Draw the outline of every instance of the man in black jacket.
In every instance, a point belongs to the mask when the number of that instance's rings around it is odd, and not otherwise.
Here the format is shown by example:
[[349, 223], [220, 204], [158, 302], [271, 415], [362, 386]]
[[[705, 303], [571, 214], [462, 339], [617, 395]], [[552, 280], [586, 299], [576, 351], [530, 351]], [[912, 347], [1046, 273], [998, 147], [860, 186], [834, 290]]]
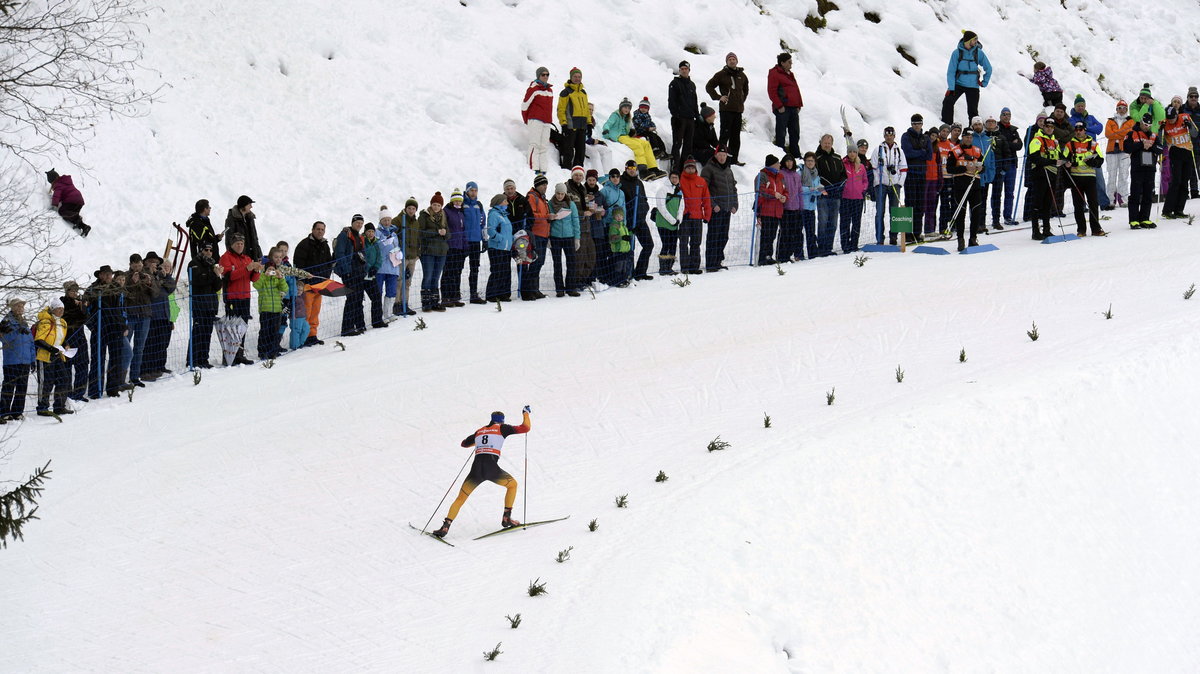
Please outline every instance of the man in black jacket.
[[88, 343], [84, 328], [87, 320], [87, 314], [78, 283], [72, 280], [64, 284], [65, 294], [60, 298], [64, 306], [63, 318], [67, 325], [67, 333], [64, 343], [66, 347], [77, 349], [76, 353], [67, 363], [73, 371], [73, 380], [69, 389], [68, 398], [82, 402], [86, 400], [87, 379], [90, 361]]
[[686, 157], [682, 155], [693, 147], [695, 129], [700, 120], [699, 109], [695, 84], [690, 78], [690, 65], [686, 60], [679, 63], [679, 74], [670, 83], [668, 91], [668, 106], [672, 121], [672, 168], [680, 167]]
[[823, 191], [817, 196], [818, 252], [819, 257], [834, 255], [833, 247], [838, 229], [838, 220], [840, 209], [841, 196], [847, 175], [842, 159], [833, 148], [833, 135], [826, 134], [821, 137], [819, 146], [815, 153], [816, 159], [816, 168]]
[[[255, 202], [249, 196], [243, 195], [238, 198], [235, 208], [231, 208], [228, 213], [225, 224], [225, 235], [237, 233], [243, 236], [246, 244], [244, 250], [245, 254], [255, 261], [259, 261], [263, 256], [258, 237], [256, 226], [255, 215], [252, 211], [252, 207]], [[230, 238], [226, 236], [226, 251], [229, 251]]]
[[215, 244], [206, 241], [195, 251], [196, 255], [189, 263], [188, 271], [189, 279], [191, 327], [188, 360], [190, 368], [208, 369], [212, 367], [209, 361], [209, 357], [213, 327], [217, 314], [219, 302], [217, 293], [222, 289], [223, 283], [221, 274], [217, 271], [217, 262], [213, 257]]
[[215, 232], [211, 222], [210, 217], [212, 210], [208, 199], [201, 199], [196, 202], [194, 213], [188, 218], [186, 225], [188, 230], [190, 255], [193, 260], [199, 255], [200, 250], [205, 243], [212, 243], [214, 252], [223, 239], [224, 231], [220, 233]]
[[991, 196], [992, 224], [993, 229], [1003, 229], [1000, 223], [1001, 207], [1001, 195], [1003, 191], [1003, 211], [1004, 225], [1013, 226], [1019, 224], [1013, 217], [1013, 204], [1018, 170], [1017, 165], [1017, 154], [1024, 146], [1018, 129], [1011, 124], [1011, 110], [1005, 106], [1002, 110], [996, 129], [992, 131], [993, 120], [989, 116], [986, 126], [988, 133], [994, 136], [993, 149], [995, 156], [995, 176], [992, 182], [993, 188]]
[[634, 270], [634, 278], [638, 280], [650, 280], [654, 279], [647, 272], [654, 247], [653, 239], [646, 221], [649, 211], [649, 205], [645, 187], [638, 175], [638, 166], [632, 159], [626, 162], [625, 173], [620, 182], [620, 187], [625, 196], [625, 209], [627, 226], [637, 238], [640, 251]]
[[713, 157], [704, 165], [701, 175], [707, 182], [712, 200], [712, 215], [708, 225], [708, 236], [706, 241], [705, 272], [712, 273], [728, 268], [723, 264], [725, 247], [728, 241], [729, 224], [732, 216], [738, 209], [738, 198], [736, 190], [736, 180], [731, 168], [733, 160], [723, 145], [718, 145]]
[[745, 165], [739, 160], [741, 127], [745, 100], [748, 94], [749, 82], [743, 68], [738, 67], [738, 56], [731, 52], [726, 55], [725, 66], [711, 77], [706, 86], [706, 91], [712, 100], [719, 100], [720, 120], [720, 129], [719, 144], [727, 149], [732, 163], [739, 166]]
[[[333, 266], [331, 249], [325, 237], [326, 225], [320, 221], [313, 223], [310, 235], [297, 244], [293, 261], [296, 266], [312, 274], [313, 278], [309, 279], [310, 285], [319, 283], [330, 278]], [[324, 343], [317, 336], [322, 296], [317, 290], [308, 289], [304, 296], [307, 317], [310, 327], [309, 335], [303, 346], [308, 346]]]

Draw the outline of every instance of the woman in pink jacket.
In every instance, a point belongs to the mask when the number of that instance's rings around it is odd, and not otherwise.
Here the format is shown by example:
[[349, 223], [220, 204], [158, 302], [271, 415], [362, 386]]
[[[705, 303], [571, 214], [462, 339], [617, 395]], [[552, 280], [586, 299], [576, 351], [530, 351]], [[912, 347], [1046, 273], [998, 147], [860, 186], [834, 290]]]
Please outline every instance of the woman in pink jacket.
[[860, 156], [856, 145], [848, 139], [847, 148], [847, 155], [843, 160], [847, 176], [842, 195], [840, 214], [841, 225], [841, 246], [844, 254], [860, 250], [858, 245], [864, 202], [864, 195], [868, 186], [868, 168]]

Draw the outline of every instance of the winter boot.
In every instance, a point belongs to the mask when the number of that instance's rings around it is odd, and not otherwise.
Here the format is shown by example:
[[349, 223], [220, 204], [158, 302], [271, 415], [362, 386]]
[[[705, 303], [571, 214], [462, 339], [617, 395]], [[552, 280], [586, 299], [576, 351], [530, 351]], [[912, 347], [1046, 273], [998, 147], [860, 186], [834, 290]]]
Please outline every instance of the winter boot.
[[659, 275], [673, 275], [676, 273], [673, 268], [675, 257], [674, 255], [661, 254], [658, 256], [660, 264]]
[[979, 245], [976, 235], [972, 235], [968, 241], [968, 247], [974, 247]]
[[1053, 236], [1048, 220], [1043, 226], [1043, 232], [1042, 230], [1043, 239], [1049, 237]]
[[439, 538], [444, 538], [447, 534], [452, 523], [452, 520], [449, 518], [445, 518], [441, 527], [434, 531], [430, 532], [430, 534]]
[[502, 521], [502, 528], [506, 529], [516, 527], [521, 525], [521, 523], [512, 518], [511, 515], [512, 508], [509, 507], [504, 509]]
[[964, 237], [960, 234], [957, 238], [957, 251], [962, 252], [965, 248]]

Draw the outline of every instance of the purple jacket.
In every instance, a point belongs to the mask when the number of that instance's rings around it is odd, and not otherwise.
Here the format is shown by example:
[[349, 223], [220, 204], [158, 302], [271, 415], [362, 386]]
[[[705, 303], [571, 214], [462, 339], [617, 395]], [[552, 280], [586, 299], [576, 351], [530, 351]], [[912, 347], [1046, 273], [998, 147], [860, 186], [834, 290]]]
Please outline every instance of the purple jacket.
[[62, 204], [73, 204], [81, 206], [85, 203], [81, 193], [74, 185], [70, 175], [62, 175], [52, 184], [52, 205], [56, 208]]
[[450, 249], [465, 250], [467, 242], [464, 219], [465, 213], [463, 208], [449, 205], [444, 210], [449, 231], [449, 235], [448, 244]]
[[802, 209], [802, 198], [804, 189], [800, 170], [789, 170], [785, 168], [781, 171], [784, 183], [788, 191], [788, 198], [784, 205], [785, 210], [797, 211]]

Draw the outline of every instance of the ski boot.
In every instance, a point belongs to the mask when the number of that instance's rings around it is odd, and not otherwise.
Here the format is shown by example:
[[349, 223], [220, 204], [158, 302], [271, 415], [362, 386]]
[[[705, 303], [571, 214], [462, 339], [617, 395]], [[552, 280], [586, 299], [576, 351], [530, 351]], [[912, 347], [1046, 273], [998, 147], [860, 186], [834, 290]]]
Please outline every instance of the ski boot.
[[439, 538], [444, 538], [447, 534], [452, 523], [452, 520], [448, 518], [445, 518], [441, 527], [441, 528], [429, 533], [432, 535]]
[[516, 527], [521, 525], [521, 523], [512, 518], [511, 515], [512, 508], [505, 508], [503, 514], [501, 527], [505, 529]]

